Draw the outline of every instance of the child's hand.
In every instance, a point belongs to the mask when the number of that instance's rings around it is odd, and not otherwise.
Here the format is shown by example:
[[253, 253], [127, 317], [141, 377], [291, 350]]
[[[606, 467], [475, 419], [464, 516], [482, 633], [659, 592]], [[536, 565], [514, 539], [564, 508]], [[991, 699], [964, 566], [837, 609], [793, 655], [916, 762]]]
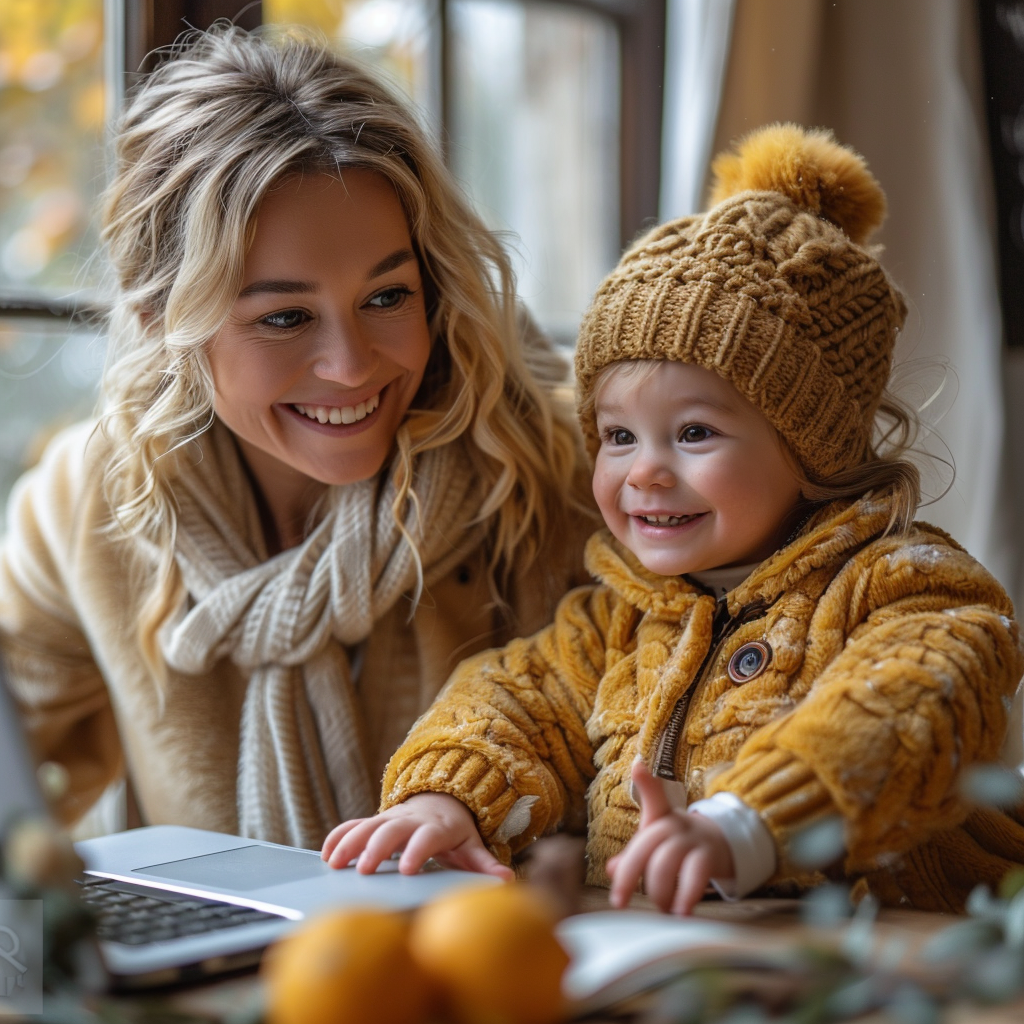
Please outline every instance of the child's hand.
[[368, 875], [394, 853], [403, 849], [398, 869], [404, 874], [415, 874], [431, 856], [448, 867], [491, 874], [508, 879], [514, 877], [512, 871], [500, 863], [485, 847], [468, 808], [453, 796], [437, 793], [422, 793], [373, 817], [347, 821], [333, 829], [324, 842], [321, 857], [335, 868], [343, 868], [358, 856], [356, 870]]
[[639, 829], [622, 852], [608, 861], [606, 867], [612, 881], [610, 898], [613, 905], [620, 908], [626, 906], [641, 877], [645, 880], [646, 892], [661, 910], [683, 915], [688, 914], [700, 899], [711, 878], [724, 879], [733, 877], [735, 872], [731, 850], [722, 830], [716, 823], [696, 813], [676, 812], [670, 804], [661, 781], [653, 776], [644, 764], [638, 761], [632, 768], [632, 780], [642, 803]]

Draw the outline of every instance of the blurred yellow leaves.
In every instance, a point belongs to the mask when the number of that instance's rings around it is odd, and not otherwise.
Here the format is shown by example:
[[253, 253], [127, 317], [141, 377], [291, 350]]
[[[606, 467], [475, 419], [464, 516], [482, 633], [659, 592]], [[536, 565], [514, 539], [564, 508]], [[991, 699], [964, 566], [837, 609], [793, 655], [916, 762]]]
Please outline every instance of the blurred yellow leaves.
[[64, 290], [82, 284], [80, 259], [88, 257], [95, 244], [88, 235], [90, 209], [103, 182], [102, 145], [106, 98], [103, 59], [103, 0], [4, 0], [0, 5], [0, 289], [22, 291], [26, 287]]
[[321, 30], [328, 38], [335, 38], [339, 27], [345, 20], [345, 0], [264, 0], [262, 7], [264, 22], [276, 24], [297, 24]]

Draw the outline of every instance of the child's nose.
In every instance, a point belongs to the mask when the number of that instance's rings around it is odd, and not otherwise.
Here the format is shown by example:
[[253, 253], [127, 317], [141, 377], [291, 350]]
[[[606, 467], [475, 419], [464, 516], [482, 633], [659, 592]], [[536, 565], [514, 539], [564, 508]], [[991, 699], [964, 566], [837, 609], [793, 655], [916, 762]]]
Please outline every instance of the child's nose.
[[632, 462], [627, 478], [627, 484], [639, 489], [654, 487], [671, 487], [675, 485], [676, 481], [675, 475], [667, 461], [655, 453], [649, 453], [641, 452]]

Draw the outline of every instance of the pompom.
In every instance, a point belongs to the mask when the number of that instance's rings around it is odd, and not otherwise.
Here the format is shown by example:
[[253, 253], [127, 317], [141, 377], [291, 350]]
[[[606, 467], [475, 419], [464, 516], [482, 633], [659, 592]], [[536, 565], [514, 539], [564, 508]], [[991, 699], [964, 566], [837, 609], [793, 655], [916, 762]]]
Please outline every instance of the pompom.
[[800, 207], [827, 220], [843, 230], [854, 243], [863, 244], [884, 220], [886, 209], [884, 193], [861, 156], [851, 149], [837, 143], [830, 131], [805, 129], [794, 124], [775, 124], [756, 130], [739, 140], [732, 151], [721, 153], [714, 161], [712, 167], [713, 182], [710, 199], [713, 206], [742, 191], [772, 191], [784, 194]]

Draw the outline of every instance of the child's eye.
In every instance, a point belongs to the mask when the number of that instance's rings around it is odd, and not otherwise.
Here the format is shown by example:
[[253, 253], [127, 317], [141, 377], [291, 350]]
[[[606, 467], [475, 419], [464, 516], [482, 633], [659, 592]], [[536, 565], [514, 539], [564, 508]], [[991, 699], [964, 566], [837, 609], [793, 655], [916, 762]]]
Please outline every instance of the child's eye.
[[629, 431], [623, 428], [616, 428], [608, 432], [608, 440], [613, 445], [620, 446], [633, 444], [636, 440], [634, 435]]
[[713, 436], [713, 432], [707, 427], [696, 425], [691, 425], [684, 428], [680, 435], [680, 439], [685, 443], [695, 443], [706, 440]]
[[367, 305], [385, 309], [393, 308], [401, 304], [406, 298], [412, 294], [411, 290], [404, 286], [394, 286], [386, 289], [378, 293], [368, 300]]
[[304, 311], [297, 308], [275, 312], [261, 318], [259, 323], [271, 327], [285, 330], [294, 329], [307, 322], [311, 317]]

